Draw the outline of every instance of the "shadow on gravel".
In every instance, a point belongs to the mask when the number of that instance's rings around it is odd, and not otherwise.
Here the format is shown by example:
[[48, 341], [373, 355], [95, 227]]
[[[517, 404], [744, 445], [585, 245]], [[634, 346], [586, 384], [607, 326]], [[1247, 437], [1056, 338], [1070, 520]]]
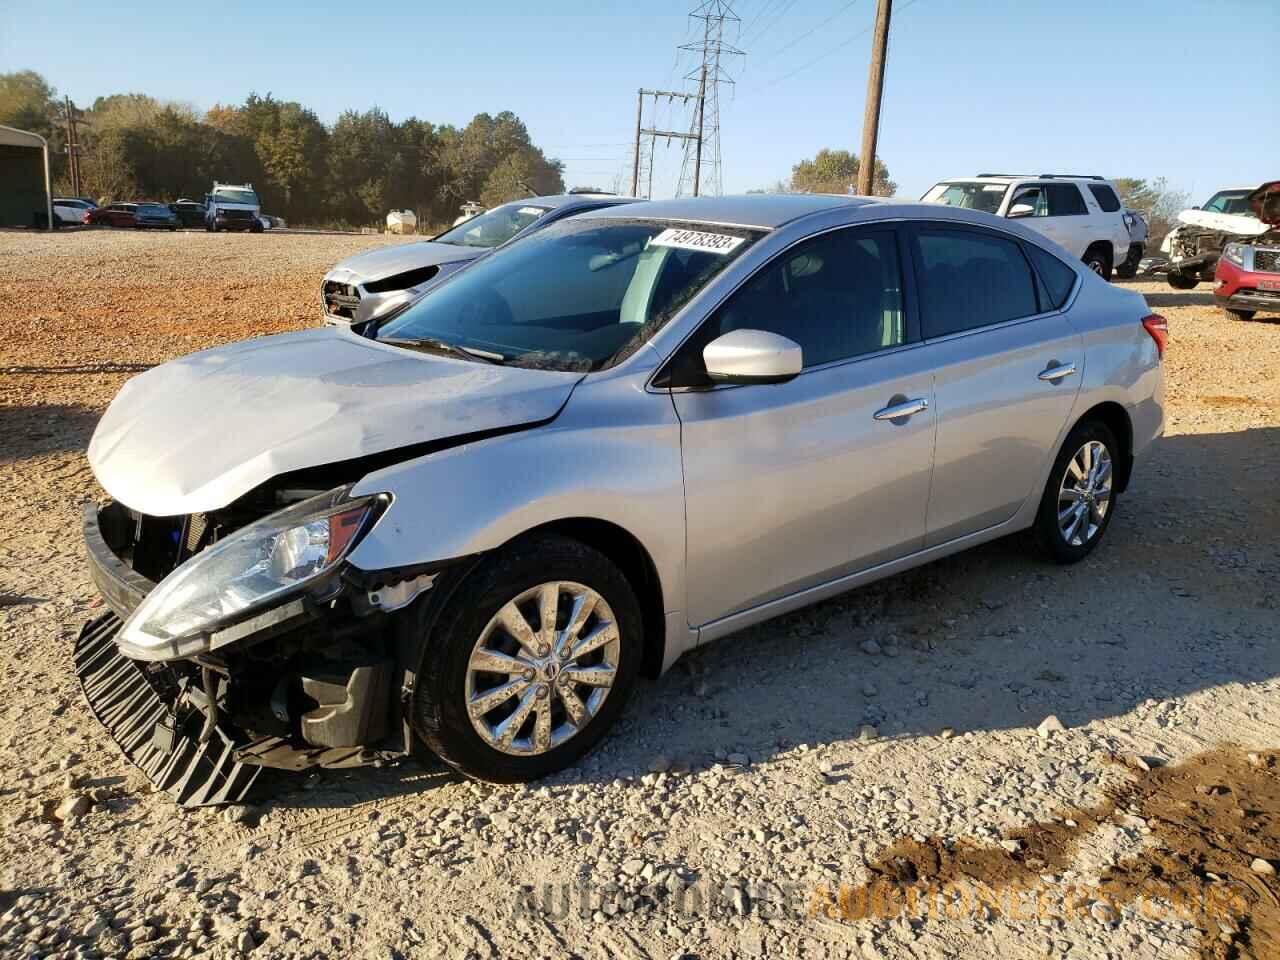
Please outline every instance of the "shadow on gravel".
[[[1280, 428], [1168, 437], [1136, 474], [1102, 546], [1087, 561], [1061, 567], [1042, 561], [1028, 535], [1016, 535], [862, 588], [698, 649], [685, 657], [663, 678], [640, 688], [615, 735], [564, 780], [604, 780], [625, 772], [645, 773], [657, 758], [697, 768], [738, 752], [758, 764], [788, 746], [853, 741], [864, 724], [899, 738], [1035, 727], [1050, 713], [1071, 727], [1231, 684], [1249, 684], [1280, 676], [1280, 509], [1274, 493], [1275, 464], [1280, 461]], [[1237, 699], [1248, 694], [1237, 688], [1223, 694]]]
[[1216, 302], [1211, 292], [1180, 292], [1172, 291], [1168, 293], [1144, 294], [1148, 306], [1155, 308], [1167, 307], [1215, 306]]
[[[1274, 494], [1274, 465], [1280, 461], [1280, 428], [1170, 437], [1139, 467], [1103, 544], [1086, 562], [1059, 567], [1042, 561], [1028, 535], [1011, 536], [754, 627], [686, 655], [662, 679], [641, 683], [616, 731], [582, 762], [547, 782], [588, 783], [648, 772], [659, 757], [674, 770], [703, 768], [739, 752], [756, 765], [801, 742], [812, 746], [857, 740], [863, 724], [893, 738], [934, 737], [941, 733], [1035, 728], [1050, 713], [1070, 727], [1225, 685], [1254, 683], [1280, 675], [1280, 510]], [[262, 800], [269, 807], [335, 810], [315, 822], [348, 825], [361, 822], [365, 802], [404, 801], [458, 778], [442, 765], [424, 767], [415, 759], [395, 768], [328, 771], [282, 778], [281, 792]], [[880, 653], [864, 652], [865, 642], [875, 641]], [[828, 783], [846, 772], [833, 768]]]
[[93, 430], [101, 416], [101, 411], [75, 405], [45, 404], [22, 406], [0, 405], [0, 463], [11, 462], [54, 452], [82, 451], [86, 449]]

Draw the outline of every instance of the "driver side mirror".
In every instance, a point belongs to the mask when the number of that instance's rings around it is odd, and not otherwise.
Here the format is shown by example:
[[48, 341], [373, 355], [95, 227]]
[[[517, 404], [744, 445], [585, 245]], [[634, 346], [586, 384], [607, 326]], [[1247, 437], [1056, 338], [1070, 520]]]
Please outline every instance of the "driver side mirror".
[[703, 358], [708, 376], [715, 382], [739, 384], [780, 383], [795, 378], [803, 368], [802, 347], [788, 338], [772, 332], [748, 329], [738, 329], [722, 335], [711, 342], [703, 349]]
[[1035, 209], [1033, 205], [1026, 203], [1019, 202], [1014, 204], [1007, 213], [1007, 219], [1029, 217], [1034, 215]]

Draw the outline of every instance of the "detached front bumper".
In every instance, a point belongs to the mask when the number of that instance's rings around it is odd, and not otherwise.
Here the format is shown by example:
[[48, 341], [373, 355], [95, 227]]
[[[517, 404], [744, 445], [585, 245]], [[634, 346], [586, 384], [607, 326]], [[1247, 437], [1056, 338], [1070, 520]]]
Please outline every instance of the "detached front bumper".
[[353, 766], [405, 752], [403, 732], [394, 721], [393, 662], [386, 652], [375, 649], [384, 622], [375, 616], [354, 622], [305, 612], [297, 600], [226, 630], [238, 634], [213, 653], [161, 662], [136, 660], [123, 653], [117, 639], [124, 621], [157, 584], [131, 567], [130, 552], [136, 549], [135, 532], [145, 522], [118, 503], [86, 505], [81, 516], [90, 576], [111, 611], [84, 625], [75, 643], [75, 668], [90, 708], [129, 761], [184, 807], [237, 802], [250, 790], [261, 766], [297, 770], [315, 766]]
[[120, 655], [114, 639], [122, 624], [114, 613], [107, 613], [83, 626], [74, 647], [75, 668], [90, 709], [124, 754], [157, 788], [163, 790], [182, 806], [194, 807], [238, 802], [247, 796], [262, 767], [238, 760], [239, 746], [225, 728], [215, 724], [204, 738], [205, 718], [193, 709], [178, 711], [176, 702], [165, 690], [161, 671]]

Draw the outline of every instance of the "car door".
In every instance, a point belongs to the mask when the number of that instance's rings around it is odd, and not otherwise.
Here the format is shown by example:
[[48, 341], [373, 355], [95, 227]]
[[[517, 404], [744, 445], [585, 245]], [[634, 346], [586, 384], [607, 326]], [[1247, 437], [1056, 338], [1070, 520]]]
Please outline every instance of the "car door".
[[1043, 185], [1048, 201], [1048, 216], [1045, 222], [1051, 231], [1048, 235], [1078, 258], [1083, 258], [1085, 252], [1093, 241], [1108, 236], [1108, 231], [1099, 228], [1096, 217], [1092, 216], [1078, 185], [1070, 182], [1055, 182]]
[[[705, 321], [672, 359], [672, 396], [680, 422], [686, 497], [688, 611], [691, 624], [698, 626], [919, 549], [923, 539], [933, 442], [931, 376], [904, 301], [901, 267], [904, 259], [896, 229], [846, 226], [795, 245], [761, 268]], [[805, 369], [782, 384], [708, 385], [701, 349], [722, 333], [755, 328], [781, 334], [801, 344]]]
[[911, 244], [926, 356], [933, 371], [937, 429], [925, 543], [930, 547], [1009, 521], [1027, 499], [1056, 450], [1083, 377], [1083, 342], [1036, 276], [1019, 239], [981, 227], [931, 223], [914, 226]]

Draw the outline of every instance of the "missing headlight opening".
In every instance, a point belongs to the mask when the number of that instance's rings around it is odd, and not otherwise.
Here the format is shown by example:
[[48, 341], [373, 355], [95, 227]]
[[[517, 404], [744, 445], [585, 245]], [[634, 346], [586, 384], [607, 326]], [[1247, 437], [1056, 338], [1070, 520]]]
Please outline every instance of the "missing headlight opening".
[[370, 579], [342, 568], [344, 559], [378, 519], [384, 504], [379, 497], [350, 498], [348, 486], [324, 491], [294, 483], [255, 491], [223, 510], [177, 517], [151, 517], [114, 502], [86, 506], [84, 523], [91, 575], [111, 610], [83, 628], [76, 646], [77, 671], [89, 704], [128, 758], [184, 806], [237, 801], [256, 783], [261, 766], [297, 770], [313, 766], [347, 766], [404, 756], [409, 744], [390, 692], [404, 644], [389, 615], [430, 589], [437, 574], [418, 571], [393, 572]]

